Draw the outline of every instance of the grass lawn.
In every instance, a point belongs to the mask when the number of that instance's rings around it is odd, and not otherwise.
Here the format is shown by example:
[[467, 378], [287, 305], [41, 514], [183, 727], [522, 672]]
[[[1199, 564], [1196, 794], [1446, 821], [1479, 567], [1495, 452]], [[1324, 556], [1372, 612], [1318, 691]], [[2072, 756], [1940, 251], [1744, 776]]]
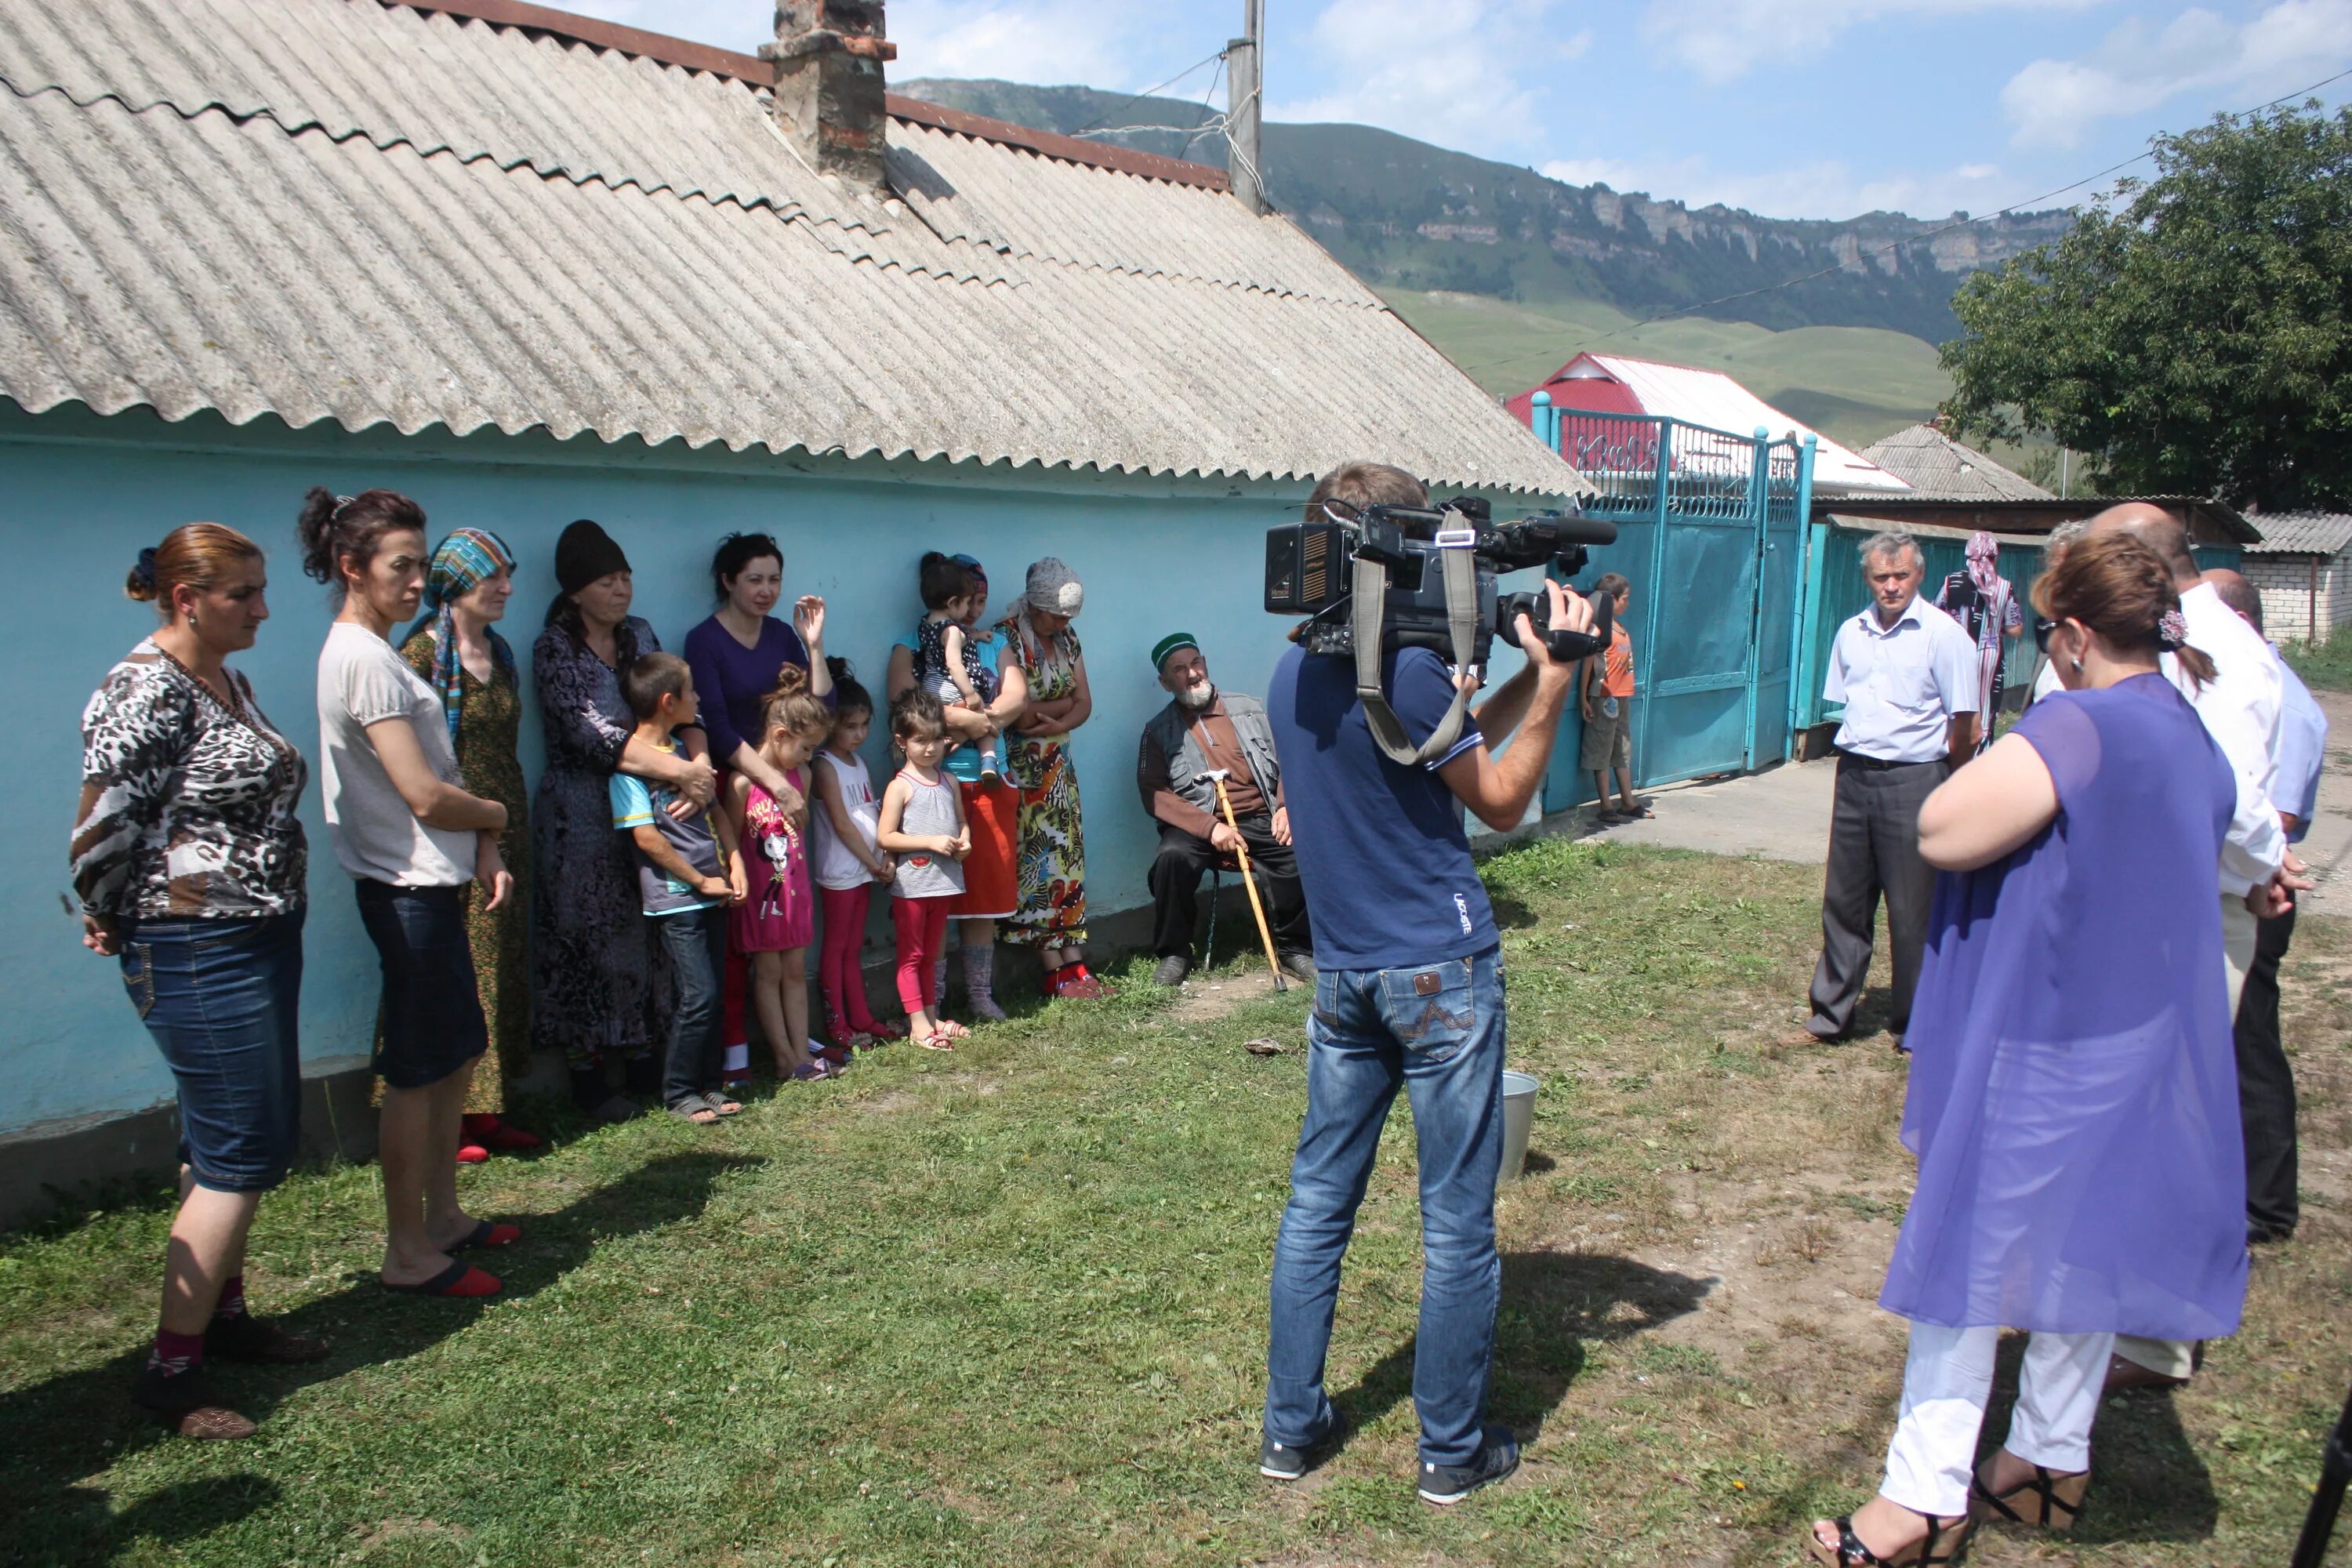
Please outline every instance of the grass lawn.
[[2312, 688], [2339, 691], [2352, 691], [2352, 635], [2317, 643], [2293, 641], [2282, 645], [2281, 651], [2300, 677]]
[[[1895, 1128], [1905, 1069], [1883, 1038], [1832, 1050], [1783, 1050], [1818, 937], [1815, 869], [1546, 840], [1505, 851], [1486, 864], [1507, 932], [1515, 1061], [1543, 1076], [1530, 1174], [1500, 1202], [1505, 1274], [1492, 1408], [1528, 1446], [1517, 1478], [1443, 1513], [1414, 1500], [1411, 1361], [1419, 1268], [1410, 1125], [1393, 1123], [1349, 1261], [1329, 1380], [1357, 1434], [1324, 1470], [1287, 1489], [1255, 1475], [1268, 1261], [1304, 1090], [1301, 1056], [1251, 1057], [1244, 1039], [1299, 1040], [1304, 995], [1267, 996], [1239, 963], [1174, 1000], [1129, 970], [1114, 1002], [1054, 1005], [940, 1057], [896, 1046], [838, 1084], [795, 1086], [714, 1132], [660, 1118], [564, 1138], [543, 1157], [467, 1173], [469, 1202], [527, 1226], [500, 1299], [475, 1306], [388, 1298], [370, 1283], [380, 1243], [373, 1168], [303, 1173], [265, 1205], [249, 1269], [256, 1303], [335, 1341], [320, 1368], [225, 1370], [224, 1385], [264, 1427], [252, 1442], [205, 1446], [164, 1438], [121, 1397], [150, 1327], [166, 1208], [154, 1194], [0, 1240], [0, 1560], [26, 1563], [717, 1564], [1786, 1563], [1806, 1519], [1858, 1502], [1874, 1482], [1900, 1374], [1901, 1328], [1872, 1305], [1909, 1185]], [[2304, 1089], [2307, 1209], [2302, 1238], [2259, 1257], [2247, 1326], [2182, 1394], [2110, 1403], [2089, 1511], [2066, 1547], [1991, 1536], [1972, 1562], [2166, 1565], [2284, 1563], [2352, 1362], [2352, 1248], [2342, 1200], [2352, 928], [2312, 917], [2298, 929], [2287, 988]]]

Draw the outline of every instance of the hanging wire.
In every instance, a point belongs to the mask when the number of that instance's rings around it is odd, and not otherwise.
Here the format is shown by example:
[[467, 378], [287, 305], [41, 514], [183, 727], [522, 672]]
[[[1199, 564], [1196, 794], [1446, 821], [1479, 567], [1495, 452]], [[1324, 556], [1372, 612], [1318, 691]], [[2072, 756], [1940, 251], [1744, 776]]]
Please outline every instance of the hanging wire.
[[[1113, 117], [1141, 100], [1154, 96], [1212, 62], [1223, 63], [1225, 52], [1222, 47], [1217, 52], [1194, 63], [1166, 80], [1122, 100], [1114, 108], [1085, 127], [1069, 134], [1075, 137], [1083, 137], [1097, 132]], [[1164, 128], [1181, 130], [1184, 128]]]

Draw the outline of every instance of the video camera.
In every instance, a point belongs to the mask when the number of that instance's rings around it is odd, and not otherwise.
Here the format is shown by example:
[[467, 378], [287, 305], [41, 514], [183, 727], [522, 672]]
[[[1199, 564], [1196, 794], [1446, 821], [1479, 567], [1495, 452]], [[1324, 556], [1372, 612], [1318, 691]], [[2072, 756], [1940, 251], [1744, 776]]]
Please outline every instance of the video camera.
[[[1379, 629], [1381, 650], [1423, 646], [1458, 663], [1444, 560], [1450, 552], [1465, 552], [1474, 564], [1475, 616], [1467, 661], [1484, 670], [1496, 636], [1514, 645], [1516, 618], [1526, 613], [1557, 659], [1577, 659], [1605, 648], [1611, 637], [1611, 605], [1596, 603], [1594, 630], [1585, 635], [1550, 626], [1548, 596], [1536, 593], [1498, 594], [1496, 578], [1501, 573], [1553, 563], [1567, 577], [1586, 568], [1589, 546], [1614, 542], [1615, 524], [1562, 511], [1538, 514], [1494, 527], [1488, 501], [1463, 496], [1434, 509], [1378, 505], [1360, 510], [1334, 500], [1324, 503], [1325, 520], [1277, 526], [1267, 532], [1265, 601], [1267, 613], [1309, 615], [1297, 638], [1311, 653], [1347, 655], [1354, 652], [1360, 617], [1353, 613], [1357, 562], [1381, 566], [1387, 580]], [[1408, 538], [1409, 528], [1431, 534], [1425, 539]]]

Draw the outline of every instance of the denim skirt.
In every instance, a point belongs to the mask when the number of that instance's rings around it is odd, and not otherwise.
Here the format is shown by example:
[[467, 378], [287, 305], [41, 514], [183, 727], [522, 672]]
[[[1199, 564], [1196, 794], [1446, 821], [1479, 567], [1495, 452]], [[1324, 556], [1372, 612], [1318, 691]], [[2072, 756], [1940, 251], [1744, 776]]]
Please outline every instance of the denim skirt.
[[380, 1037], [373, 1067], [388, 1088], [403, 1089], [429, 1088], [484, 1053], [488, 1039], [466, 925], [466, 886], [401, 888], [367, 878], [355, 881], [361, 921], [379, 952], [383, 980]]
[[180, 1158], [200, 1185], [226, 1193], [263, 1192], [280, 1184], [290, 1168], [298, 1146], [300, 1090], [298, 1024], [304, 912], [257, 918], [124, 921], [121, 926], [120, 966], [129, 995], [175, 1077], [181, 1130]]

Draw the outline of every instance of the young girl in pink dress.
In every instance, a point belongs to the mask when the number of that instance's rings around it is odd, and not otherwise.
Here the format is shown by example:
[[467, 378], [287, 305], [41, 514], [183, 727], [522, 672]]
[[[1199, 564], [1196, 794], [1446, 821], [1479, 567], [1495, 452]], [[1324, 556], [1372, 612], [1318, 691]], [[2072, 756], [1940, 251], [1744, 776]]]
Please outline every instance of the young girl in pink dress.
[[[733, 947], [751, 957], [750, 999], [771, 1047], [779, 1079], [813, 1079], [835, 1075], [837, 1065], [811, 1051], [805, 953], [814, 937], [815, 907], [806, 840], [807, 807], [788, 815], [764, 787], [739, 771], [730, 782], [739, 849], [736, 866], [749, 885], [730, 916]], [[786, 777], [805, 802], [809, 786], [807, 763], [830, 732], [833, 715], [822, 700], [809, 692], [807, 672], [787, 664], [764, 707], [761, 754]]]

